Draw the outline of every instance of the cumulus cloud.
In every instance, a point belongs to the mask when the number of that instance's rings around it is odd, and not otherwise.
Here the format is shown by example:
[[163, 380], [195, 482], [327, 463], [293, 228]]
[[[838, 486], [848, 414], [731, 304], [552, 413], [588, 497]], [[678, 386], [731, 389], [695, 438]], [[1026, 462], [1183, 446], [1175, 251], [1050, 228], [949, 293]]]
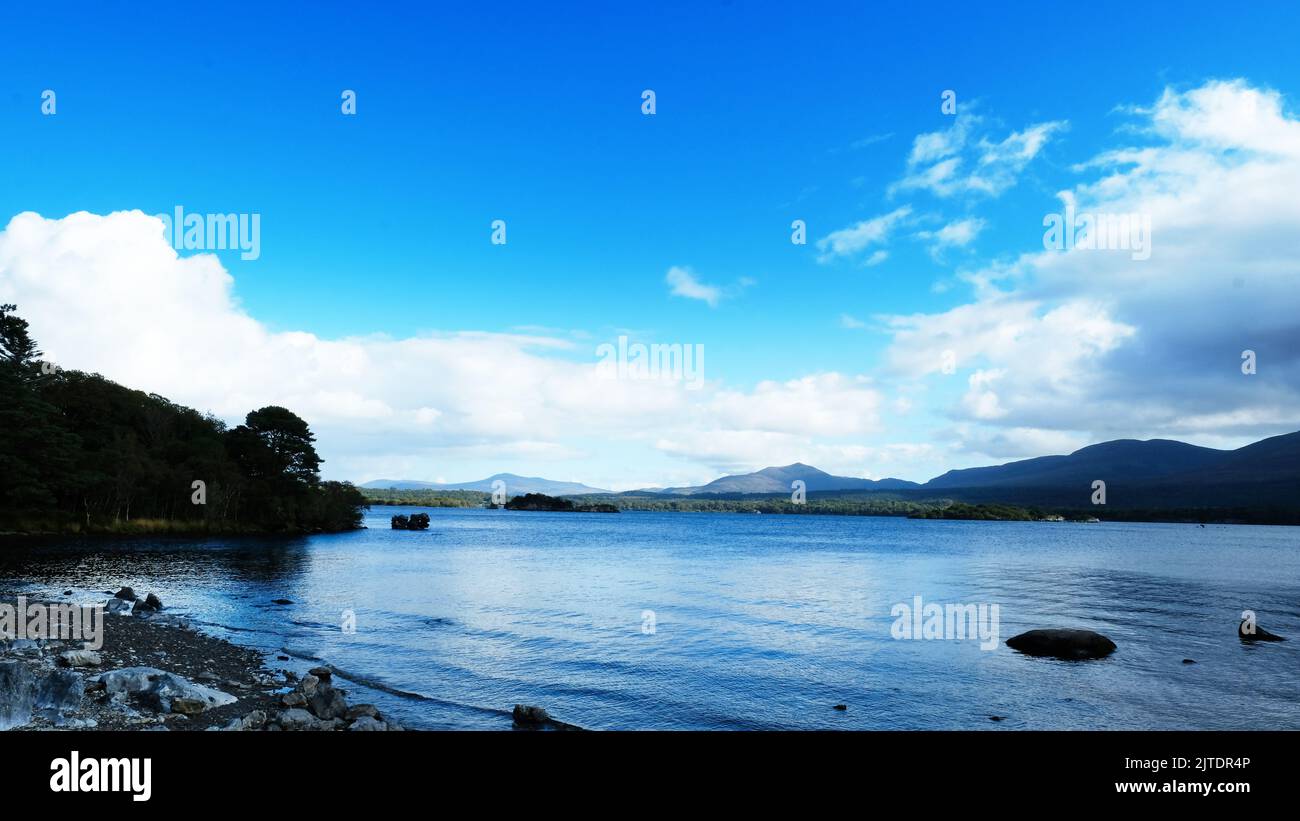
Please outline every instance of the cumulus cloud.
[[[1300, 291], [1295, 287], [1300, 255], [1295, 233], [1300, 217], [1300, 121], [1288, 114], [1279, 94], [1238, 81], [1211, 82], [1187, 91], [1166, 90], [1152, 107], [1132, 109], [1145, 144], [1105, 152], [1076, 166], [1088, 178], [1061, 194], [1057, 207], [1102, 214], [1140, 214], [1151, 218], [1153, 237], [1150, 259], [1136, 260], [1126, 250], [1040, 250], [968, 274], [976, 300], [942, 312], [881, 318], [895, 333], [888, 359], [896, 372], [943, 377], [943, 353], [951, 351], [966, 388], [948, 415], [978, 425], [971, 435], [991, 442], [989, 428], [1061, 434], [1092, 440], [1122, 436], [1166, 436], [1235, 443], [1300, 428]], [[1026, 131], [993, 152], [1025, 157], [1037, 151], [1046, 135]], [[1240, 353], [1253, 349], [1270, 367], [1249, 378], [1240, 372]]]
[[883, 432], [882, 408], [886, 405], [884, 395], [870, 378], [829, 372], [783, 381], [762, 381], [751, 391], [719, 390], [690, 417], [690, 424], [671, 436], [659, 437], [655, 448], [670, 455], [704, 462], [716, 470], [732, 472], [800, 461], [827, 469], [841, 469], [859, 476], [868, 476], [872, 468], [862, 460], [869, 449], [860, 443]]
[[1022, 427], [985, 431], [977, 430], [969, 426], [961, 426], [960, 430], [952, 432], [959, 442], [958, 450], [975, 456], [982, 461], [991, 460], [1005, 461], [1037, 457], [1047, 454], [1063, 454], [1070, 453], [1092, 443], [1085, 436], [1075, 432], [1046, 430]]
[[782, 382], [762, 381], [750, 392], [721, 390], [712, 397], [707, 409], [711, 418], [731, 429], [750, 429], [819, 436], [859, 435], [877, 430], [881, 395], [865, 377], [846, 377], [837, 373], [825, 373]]
[[[16, 303], [45, 350], [58, 352], [62, 366], [100, 373], [125, 385], [160, 394], [235, 422], [251, 409], [274, 403], [289, 407], [307, 419], [317, 433], [328, 476], [339, 478], [419, 478], [455, 472], [461, 462], [492, 463], [501, 468], [591, 459], [590, 441], [653, 448], [654, 437], [705, 430], [781, 435], [867, 429], [876, 400], [868, 385], [831, 372], [783, 383], [763, 383], [750, 393], [706, 378], [702, 390], [654, 380], [608, 379], [598, 371], [594, 344], [576, 341], [572, 332], [495, 333], [460, 329], [403, 338], [375, 335], [329, 339], [301, 331], [273, 331], [239, 306], [232, 278], [214, 255], [180, 256], [164, 239], [162, 222], [135, 210], [102, 216], [81, 212], [58, 220], [20, 213], [0, 233], [0, 301]], [[797, 408], [807, 409], [807, 423], [801, 427]]]

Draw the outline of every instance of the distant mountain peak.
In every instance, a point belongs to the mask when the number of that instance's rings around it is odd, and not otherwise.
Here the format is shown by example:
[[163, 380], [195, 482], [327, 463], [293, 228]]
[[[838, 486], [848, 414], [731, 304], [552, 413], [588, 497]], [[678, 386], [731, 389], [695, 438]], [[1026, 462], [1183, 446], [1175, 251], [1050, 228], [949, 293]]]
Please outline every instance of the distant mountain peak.
[[791, 493], [793, 480], [803, 480], [807, 491], [885, 490], [918, 487], [916, 483], [895, 479], [873, 480], [856, 477], [835, 476], [813, 466], [800, 462], [782, 466], [769, 466], [748, 474], [725, 475], [702, 486], [670, 488], [663, 489], [662, 493], [678, 495], [713, 494], [766, 494]]
[[495, 482], [504, 482], [505, 491], [509, 496], [537, 493], [554, 496], [597, 494], [607, 494], [611, 491], [588, 486], [583, 483], [552, 480], [540, 477], [527, 477], [505, 472], [494, 474], [482, 480], [460, 483], [442, 483], [414, 480], [376, 480], [364, 483], [360, 487], [369, 489], [423, 490], [442, 491], [465, 490], [491, 493]]
[[783, 466], [770, 466], [757, 471], [757, 473], [764, 474], [796, 472], [807, 472], [825, 475], [830, 475], [819, 469], [801, 462], [797, 462]]

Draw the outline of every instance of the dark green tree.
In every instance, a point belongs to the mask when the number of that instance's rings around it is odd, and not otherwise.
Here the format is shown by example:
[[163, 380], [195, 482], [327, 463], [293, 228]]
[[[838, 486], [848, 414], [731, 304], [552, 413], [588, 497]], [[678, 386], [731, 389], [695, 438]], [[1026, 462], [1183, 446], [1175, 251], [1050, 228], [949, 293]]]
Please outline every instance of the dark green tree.
[[277, 406], [268, 406], [249, 413], [244, 424], [231, 431], [234, 451], [255, 477], [286, 476], [308, 485], [315, 485], [319, 480], [319, 468], [322, 462], [314, 447], [314, 437], [305, 421], [287, 409]]
[[41, 354], [35, 342], [30, 336], [27, 322], [15, 314], [16, 306], [12, 304], [2, 304], [0, 308], [0, 367], [6, 367], [15, 372], [25, 375], [32, 375], [39, 367], [39, 358]]

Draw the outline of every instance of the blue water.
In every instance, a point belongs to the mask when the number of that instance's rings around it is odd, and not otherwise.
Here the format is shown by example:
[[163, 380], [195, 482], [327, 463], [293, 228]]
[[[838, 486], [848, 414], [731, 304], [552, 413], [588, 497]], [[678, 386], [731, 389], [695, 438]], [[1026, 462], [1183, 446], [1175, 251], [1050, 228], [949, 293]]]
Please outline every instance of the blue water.
[[[541, 704], [557, 718], [595, 729], [1300, 728], [1300, 529], [1285, 527], [924, 521], [894, 518], [693, 513], [558, 514], [433, 508], [428, 532], [391, 531], [388, 516], [417, 508], [375, 508], [363, 532], [288, 539], [27, 542], [0, 550], [0, 589], [58, 593], [71, 586], [83, 598], [124, 584], [159, 593], [171, 611], [188, 614], [211, 633], [292, 659], [271, 664], [301, 670], [322, 659], [344, 671], [353, 700], [372, 701], [410, 727], [507, 730], [513, 703]], [[995, 651], [980, 650], [980, 640], [901, 640], [891, 637], [891, 607], [917, 597], [939, 604], [998, 604], [1000, 641]], [[1000, 643], [1017, 632], [1047, 626], [1086, 627], [1108, 634], [1120, 649], [1106, 660], [1074, 663], [1021, 656]], [[1260, 625], [1293, 641], [1247, 646], [1235, 637], [1243, 609], [1256, 610]], [[345, 610], [355, 612], [356, 632], [342, 630]]]

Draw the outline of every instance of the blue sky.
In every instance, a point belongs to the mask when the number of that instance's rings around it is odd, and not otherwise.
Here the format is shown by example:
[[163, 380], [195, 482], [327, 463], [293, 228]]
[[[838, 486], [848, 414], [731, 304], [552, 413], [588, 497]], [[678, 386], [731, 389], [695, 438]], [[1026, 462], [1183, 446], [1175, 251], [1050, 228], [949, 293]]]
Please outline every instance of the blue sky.
[[[1114, 320], [1070, 366], [1107, 381], [1082, 395], [1106, 422], [1052, 420], [1044, 409], [994, 407], [972, 392], [1013, 370], [986, 346], [962, 361], [954, 379], [911, 379], [893, 317], [946, 315], [988, 301], [988, 272], [1042, 250], [1043, 215], [1061, 208], [1057, 192], [1089, 186], [1106, 176], [1088, 161], [1124, 147], [1198, 148], [1220, 161], [1255, 147], [1206, 142], [1193, 126], [1160, 132], [1157, 101], [1229, 81], [1224, 95], [1167, 99], [1171, 111], [1200, 107], [1231, 119], [1232, 95], [1275, 94], [1284, 140], [1294, 117], [1300, 16], [1260, 5], [1219, 16], [1215, 6], [1090, 4], [1084, 14], [1011, 3], [989, 14], [954, 3], [873, 8], [851, 4], [788, 7], [737, 3], [356, 10], [323, 3], [293, 11], [230, 4], [203, 16], [184, 16], [172, 5], [106, 9], [100, 3], [6, 10], [0, 32], [0, 224], [25, 211], [56, 221], [76, 212], [259, 213], [261, 256], [215, 255], [231, 279], [216, 300], [271, 335], [304, 333], [324, 342], [382, 336], [395, 341], [484, 332], [510, 341], [506, 351], [589, 367], [595, 346], [625, 333], [640, 341], [704, 345], [707, 391], [601, 410], [598, 423], [556, 401], [532, 409], [528, 382], [491, 388], [483, 401], [520, 409], [482, 426], [483, 410], [438, 393], [459, 381], [403, 362], [433, 384], [429, 396], [387, 394], [342, 378], [276, 394], [276, 379], [247, 392], [248, 401], [299, 401], [319, 432], [330, 475], [363, 480], [393, 473], [461, 481], [503, 469], [619, 486], [682, 483], [798, 457], [844, 473], [924, 479], [938, 471], [1118, 436], [1162, 435], [1230, 446], [1293, 427], [1265, 412], [1295, 387], [1289, 372], [1260, 395], [1115, 419], [1111, 408], [1127, 405], [1113, 362], [1164, 344], [1144, 327], [1142, 306], [1111, 306], [1109, 289], [1084, 297], [1039, 271], [998, 287], [1004, 295], [1033, 284], [1037, 321], [1062, 305]], [[66, 328], [50, 295], [0, 272], [0, 296], [24, 304], [46, 346], [122, 381], [237, 417], [194, 370], [148, 362], [110, 326]], [[960, 133], [961, 172], [992, 169], [992, 188], [907, 185], [921, 136]], [[830, 256], [818, 240], [902, 210], [902, 217], [863, 250]], [[809, 429], [744, 417], [764, 398], [810, 409]], [[719, 294], [715, 303], [672, 294], [664, 277], [676, 265]], [[1169, 384], [1163, 397], [1197, 394], [1195, 374], [1177, 379], [1151, 364]], [[358, 392], [356, 413], [330, 416], [339, 393]], [[224, 359], [221, 338], [194, 341], [209, 363]], [[148, 317], [174, 310], [154, 295], [136, 294]], [[422, 411], [429, 427], [402, 433], [401, 413]], [[1045, 125], [1029, 159], [997, 160], [1018, 149]], [[504, 379], [484, 349], [479, 382]], [[356, 90], [357, 115], [340, 114], [341, 90]], [[808, 245], [789, 242], [793, 219], [807, 222]], [[494, 219], [507, 221], [507, 244], [488, 241]], [[57, 92], [57, 114], [41, 115], [42, 90]], [[813, 380], [783, 397], [758, 387]], [[393, 428], [365, 422], [368, 398]], [[1281, 320], [1269, 338], [1280, 347], [1294, 338]], [[941, 112], [941, 93], [955, 91], [958, 115]], [[656, 114], [641, 113], [642, 90], [655, 90]], [[1042, 345], [1068, 352], [1076, 341], [1048, 336]], [[1189, 297], [1195, 307], [1215, 304], [1207, 291]], [[945, 225], [966, 241], [940, 244]], [[540, 354], [517, 338], [544, 337]]]

